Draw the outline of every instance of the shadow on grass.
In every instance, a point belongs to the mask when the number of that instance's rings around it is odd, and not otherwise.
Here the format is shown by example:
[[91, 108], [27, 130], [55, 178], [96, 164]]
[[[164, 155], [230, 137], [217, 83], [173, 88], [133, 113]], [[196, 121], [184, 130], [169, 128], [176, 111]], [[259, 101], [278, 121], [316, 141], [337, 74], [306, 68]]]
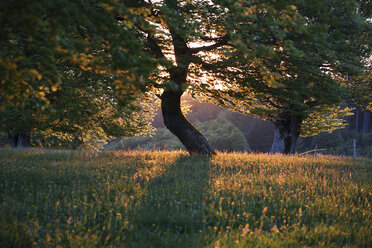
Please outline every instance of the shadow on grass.
[[163, 174], [151, 180], [148, 187], [147, 193], [143, 196], [140, 204], [136, 209], [133, 219], [133, 225], [125, 243], [132, 247], [200, 247], [203, 237], [207, 207], [203, 205], [203, 199], [206, 195], [209, 179], [209, 158], [204, 156], [191, 157], [187, 156], [182, 156], [173, 164], [169, 166]]

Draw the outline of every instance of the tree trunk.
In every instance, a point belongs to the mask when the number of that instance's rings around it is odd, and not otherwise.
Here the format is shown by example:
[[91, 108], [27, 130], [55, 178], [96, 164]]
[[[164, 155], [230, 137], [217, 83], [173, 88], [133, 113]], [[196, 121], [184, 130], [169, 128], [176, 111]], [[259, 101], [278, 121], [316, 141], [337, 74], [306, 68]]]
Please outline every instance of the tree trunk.
[[8, 141], [11, 146], [11, 147], [16, 148], [25, 148], [30, 147], [30, 135], [28, 135], [24, 133], [17, 133], [13, 134], [10, 132], [9, 131], [7, 135], [8, 137]]
[[8, 141], [12, 148], [16, 148], [17, 146], [17, 140], [16, 135], [12, 135], [9, 131], [7, 134], [7, 137]]
[[356, 124], [355, 129], [357, 135], [358, 132], [359, 118], [359, 112], [357, 107], [356, 112], [356, 119], [355, 126]]
[[368, 119], [369, 115], [368, 117], [369, 112], [366, 110], [364, 112], [363, 127], [363, 133], [367, 133], [368, 129]]
[[208, 155], [215, 154], [215, 152], [206, 139], [192, 124], [187, 121], [181, 110], [181, 97], [184, 91], [178, 90], [165, 89], [161, 97], [161, 105], [164, 123], [165, 125], [174, 135], [178, 137], [181, 142], [185, 147], [190, 154], [190, 155], [199, 154], [206, 154]]
[[19, 148], [25, 148], [30, 147], [30, 135], [24, 134], [25, 133], [20, 133], [19, 135], [18, 133], [17, 146]]
[[[181, 30], [175, 29], [173, 23], [168, 23], [169, 30], [171, 34], [175, 57], [177, 66], [168, 69], [170, 76], [170, 81], [174, 83], [174, 87], [170, 86], [164, 89], [164, 91], [161, 97], [161, 105], [164, 123], [167, 128], [176, 136], [177, 136], [190, 154], [190, 155], [199, 154], [206, 154], [208, 155], [215, 154], [215, 152], [206, 139], [192, 124], [187, 121], [181, 110], [181, 97], [184, 92], [183, 87], [188, 85], [187, 80], [188, 68], [190, 64], [190, 50]], [[178, 10], [177, 1], [165, 1], [165, 3], [170, 9]], [[165, 57], [163, 53], [160, 57]], [[158, 47], [160, 51], [162, 49]]]
[[296, 152], [296, 148], [297, 140], [299, 136], [300, 132], [299, 128], [301, 123], [301, 119], [299, 117], [292, 114], [287, 113], [280, 115], [281, 119], [274, 122], [275, 129], [274, 130], [274, 138], [270, 153], [276, 153], [293, 154]]

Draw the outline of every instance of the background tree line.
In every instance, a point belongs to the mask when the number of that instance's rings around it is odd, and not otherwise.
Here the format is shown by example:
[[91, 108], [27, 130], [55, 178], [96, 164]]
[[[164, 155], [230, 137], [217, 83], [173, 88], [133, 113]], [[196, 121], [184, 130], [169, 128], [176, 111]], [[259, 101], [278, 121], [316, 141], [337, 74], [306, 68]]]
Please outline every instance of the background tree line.
[[[270, 152], [295, 153], [298, 138], [343, 127], [345, 122], [342, 117], [351, 113], [351, 109], [341, 107], [341, 103], [369, 107], [371, 103], [371, 79], [369, 59], [371, 46], [370, 2], [342, 0], [281, 1], [275, 0], [184, 1], [180, 0], [148, 1], [80, 1], [76, 0], [40, 1], [8, 1], [0, 2], [2, 29], [0, 35], [1, 129], [12, 146], [28, 146], [32, 143], [41, 146], [56, 146], [72, 148], [94, 146], [113, 137], [140, 135], [149, 131], [155, 103], [153, 95], [159, 97], [164, 125], [191, 154], [214, 154], [214, 149], [202, 133], [219, 133], [218, 126], [229, 126], [221, 118], [194, 126], [186, 119], [181, 106], [181, 96], [187, 91], [196, 99], [212, 102], [230, 110], [269, 120], [274, 124], [274, 139]], [[241, 141], [243, 149], [250, 149]]]
[[[225, 151], [236, 151], [240, 152], [244, 151], [261, 152], [266, 153], [270, 151], [274, 137], [274, 126], [270, 121], [266, 121], [243, 114], [226, 110], [214, 104], [203, 102], [198, 102], [187, 95], [183, 97], [183, 104], [189, 106], [189, 110], [186, 114], [186, 118], [198, 128], [206, 137], [210, 143], [216, 150]], [[353, 140], [356, 139], [357, 143], [357, 152], [358, 156], [372, 156], [372, 119], [370, 118], [371, 112], [359, 108], [352, 111], [354, 114], [345, 118], [346, 127], [338, 130], [322, 132], [314, 136], [299, 137], [296, 153], [301, 153], [313, 150], [316, 146], [320, 149], [325, 149], [327, 150], [318, 151], [326, 154], [343, 155], [353, 155]], [[184, 149], [179, 140], [166, 129], [162, 120], [160, 108], [156, 114], [152, 125], [157, 131], [150, 136], [119, 138], [112, 140], [104, 147], [109, 150], [114, 149], [165, 150]], [[359, 112], [358, 127], [356, 130], [356, 112]]]

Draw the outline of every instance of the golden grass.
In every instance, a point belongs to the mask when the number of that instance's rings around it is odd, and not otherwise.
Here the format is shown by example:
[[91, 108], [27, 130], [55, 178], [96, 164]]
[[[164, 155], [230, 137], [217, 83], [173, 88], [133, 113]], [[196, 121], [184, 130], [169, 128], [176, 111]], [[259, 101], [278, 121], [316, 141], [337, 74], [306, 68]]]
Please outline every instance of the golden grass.
[[77, 247], [234, 247], [372, 247], [371, 203], [372, 189], [372, 164], [370, 159], [360, 159], [355, 161], [350, 158], [329, 156], [293, 156], [238, 153], [220, 153], [211, 157], [200, 156], [190, 157], [184, 152], [166, 152], [122, 151], [95, 153], [83, 152], [35, 150], [24, 151], [0, 150], [0, 234], [0, 247], [28, 246]]

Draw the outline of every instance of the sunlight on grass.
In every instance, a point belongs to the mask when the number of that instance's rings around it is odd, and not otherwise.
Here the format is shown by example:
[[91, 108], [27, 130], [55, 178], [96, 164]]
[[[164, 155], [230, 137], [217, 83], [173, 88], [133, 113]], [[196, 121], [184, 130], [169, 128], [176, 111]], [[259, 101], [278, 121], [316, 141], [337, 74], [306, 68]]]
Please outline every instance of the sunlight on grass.
[[363, 159], [355, 161], [349, 158], [326, 156], [292, 156], [238, 153], [220, 153], [212, 157], [189, 157], [185, 152], [153, 152], [121, 151], [97, 153], [35, 150], [26, 151], [0, 150], [0, 231], [0, 247], [48, 246], [97, 247], [107, 246], [122, 247], [211, 247], [296, 247], [300, 246], [329, 247], [372, 247], [371, 207], [372, 171], [371, 160]]

